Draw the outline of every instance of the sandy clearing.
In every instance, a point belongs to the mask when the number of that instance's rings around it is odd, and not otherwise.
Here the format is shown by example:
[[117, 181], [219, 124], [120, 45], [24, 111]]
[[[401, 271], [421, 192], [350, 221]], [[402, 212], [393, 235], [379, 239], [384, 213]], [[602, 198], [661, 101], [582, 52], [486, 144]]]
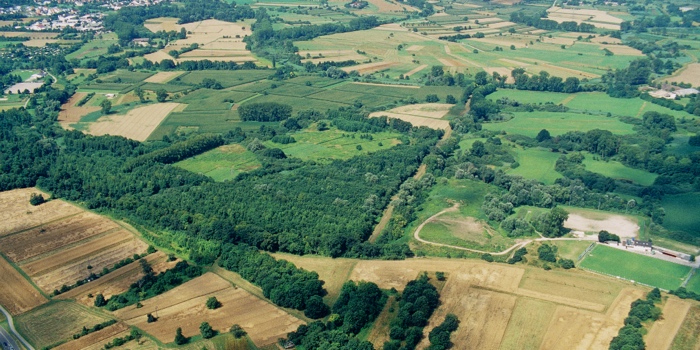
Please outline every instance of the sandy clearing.
[[25, 188], [8, 191], [0, 192], [0, 237], [16, 232], [27, 229], [81, 212], [83, 210], [75, 206], [61, 200], [53, 200], [38, 206], [32, 206], [29, 202], [32, 193], [42, 194], [45, 198], [49, 198], [49, 195], [35, 188]]
[[603, 219], [597, 219], [587, 218], [581, 215], [574, 213], [570, 213], [568, 218], [564, 223], [564, 227], [575, 230], [593, 233], [597, 233], [602, 230], [606, 230], [611, 233], [617, 234], [621, 237], [636, 237], [639, 232], [639, 225], [628, 218], [618, 215], [609, 215]]
[[691, 63], [686, 66], [671, 76], [666, 78], [658, 79], [657, 80], [673, 82], [682, 82], [689, 83], [695, 87], [700, 86], [700, 63]]
[[60, 266], [83, 259], [100, 251], [133, 238], [132, 234], [125, 230], [116, 230], [102, 236], [90, 239], [89, 242], [81, 242], [77, 245], [68, 249], [52, 252], [51, 255], [29, 262], [24, 262], [20, 264], [21, 268], [30, 276], [36, 276], [47, 272]]
[[426, 126], [430, 128], [437, 129], [441, 129], [446, 130], [449, 126], [449, 122], [445, 120], [430, 118], [420, 117], [411, 115], [396, 113], [385, 111], [379, 112], [374, 112], [370, 114], [370, 117], [375, 117], [386, 116], [389, 118], [400, 119], [404, 121], [410, 122], [414, 126]]
[[33, 257], [71, 244], [90, 237], [100, 234], [118, 227], [114, 222], [94, 214], [87, 212], [83, 213], [45, 225], [0, 239], [0, 248], [6, 255], [10, 259], [15, 262], [19, 262]]
[[83, 336], [77, 340], [73, 340], [58, 346], [52, 349], [61, 350], [65, 350], [84, 349], [94, 344], [110, 338], [116, 336], [116, 335], [129, 329], [129, 326], [124, 323], [120, 322], [96, 332]]
[[419, 72], [428, 67], [428, 65], [424, 64], [419, 66], [404, 74], [405, 77], [409, 77]]
[[[609, 309], [606, 314], [606, 318], [595, 337], [592, 347], [594, 349], [602, 349], [607, 348], [612, 340], [618, 333], [620, 328], [624, 327], [624, 320], [628, 315], [631, 308], [631, 304], [636, 300], [644, 297], [644, 291], [638, 289], [626, 288], [621, 290], [618, 296]], [[649, 349], [659, 349], [661, 348], [649, 347]]]
[[366, 74], [374, 72], [388, 68], [399, 64], [399, 62], [373, 62], [371, 63], [361, 64], [359, 65], [341, 68], [343, 71], [347, 72], [356, 71], [361, 74]]
[[91, 265], [95, 271], [101, 271], [106, 267], [112, 267], [116, 263], [122, 260], [137, 254], [141, 254], [145, 252], [147, 248], [147, 244], [140, 240], [136, 239], [132, 239], [105, 250], [96, 253], [96, 254], [88, 256], [81, 260], [61, 266], [49, 272], [32, 278], [37, 285], [43, 290], [48, 293], [59, 288], [64, 284], [68, 285], [76, 283], [79, 280], [88, 278], [91, 272], [86, 266]]
[[669, 296], [662, 311], [662, 316], [659, 320], [655, 321], [645, 338], [645, 342], [648, 349], [663, 350], [670, 349], [676, 334], [677, 334], [691, 306], [691, 304], [674, 296]]
[[100, 107], [96, 106], [90, 106], [84, 105], [79, 107], [75, 105], [86, 96], [89, 94], [85, 93], [78, 92], [73, 95], [66, 104], [63, 105], [59, 113], [58, 120], [61, 125], [65, 128], [67, 128], [68, 124], [78, 122], [84, 116], [92, 112], [100, 110]]
[[413, 104], [397, 107], [391, 110], [391, 112], [402, 114], [412, 115], [422, 117], [438, 119], [443, 118], [449, 111], [453, 106], [452, 104], [440, 103], [425, 103], [421, 104]]
[[166, 83], [170, 81], [183, 74], [183, 72], [177, 71], [162, 71], [164, 72], [159, 72], [147, 78], [144, 82], [149, 83]]
[[0, 257], [0, 287], [0, 302], [10, 314], [15, 315], [25, 312], [48, 301], [16, 270], [7, 262], [4, 258]]
[[[270, 345], [305, 322], [288, 314], [280, 309], [240, 288], [236, 288], [222, 278], [212, 273], [208, 273], [159, 296], [143, 301], [143, 308], [137, 309], [133, 306], [115, 312], [119, 317], [126, 318], [128, 323], [140, 328], [164, 342], [170, 342], [177, 327], [181, 327], [185, 336], [193, 336], [199, 334], [199, 326], [203, 320], [209, 322], [214, 329], [224, 332], [233, 324], [238, 324], [247, 331], [254, 343], [259, 346]], [[223, 306], [214, 310], [207, 309], [204, 304], [209, 296], [216, 296]], [[146, 323], [146, 313], [153, 312], [156, 305], [158, 306], [158, 321], [154, 323]]]
[[113, 135], [122, 136], [139, 141], [145, 141], [148, 137], [168, 115], [171, 112], [181, 104], [178, 103], [158, 103], [132, 109], [125, 115], [111, 115], [102, 117], [94, 123], [90, 125], [88, 133], [96, 136], [105, 135]]

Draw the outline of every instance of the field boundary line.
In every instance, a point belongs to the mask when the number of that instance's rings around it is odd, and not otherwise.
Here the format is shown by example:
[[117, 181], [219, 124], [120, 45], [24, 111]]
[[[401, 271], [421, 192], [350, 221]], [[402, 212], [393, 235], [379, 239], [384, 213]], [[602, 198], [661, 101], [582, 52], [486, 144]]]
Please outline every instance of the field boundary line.
[[47, 294], [36, 285], [29, 275], [28, 275], [16, 264], [6, 257], [4, 253], [0, 252], [0, 258], [4, 259], [7, 263], [21, 275], [24, 279], [28, 281], [30, 285], [34, 288], [45, 298], [50, 301], [51, 301], [51, 299], [48, 294]]
[[[64, 220], [65, 219], [85, 213], [82, 211], [76, 212], [78, 213], [68, 215], [64, 217], [58, 218], [41, 224], [24, 229], [10, 233], [1, 237], [0, 236], [0, 240], [4, 240], [5, 238], [26, 232], [49, 224]], [[67, 202], [68, 203], [72, 205], [74, 205], [73, 203]], [[79, 208], [84, 209], [78, 206], [76, 206]]]

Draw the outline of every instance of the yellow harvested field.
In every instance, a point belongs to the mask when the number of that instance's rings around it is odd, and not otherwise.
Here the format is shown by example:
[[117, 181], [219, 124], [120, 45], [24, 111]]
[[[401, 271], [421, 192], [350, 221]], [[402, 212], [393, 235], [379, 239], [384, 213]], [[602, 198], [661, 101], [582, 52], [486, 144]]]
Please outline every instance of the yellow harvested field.
[[569, 298], [558, 295], [553, 295], [553, 293], [546, 293], [533, 291], [525, 289], [518, 289], [515, 293], [518, 295], [530, 298], [543, 300], [544, 301], [550, 301], [555, 303], [569, 306], [584, 309], [586, 309], [599, 312], [603, 312], [605, 309], [605, 305], [576, 299]]
[[341, 68], [343, 70], [346, 72], [356, 71], [361, 74], [366, 74], [371, 73], [385, 69], [389, 68], [398, 64], [398, 62], [374, 62], [370, 63], [362, 64], [359, 65]]
[[526, 298], [518, 298], [517, 300], [509, 322], [504, 334], [500, 349], [537, 349], [541, 344], [552, 316], [556, 308], [555, 304], [545, 301]]
[[558, 306], [555, 312], [548, 327], [548, 330], [540, 347], [541, 350], [572, 349], [592, 349], [591, 346], [596, 333], [604, 321], [604, 315], [594, 312], [581, 310], [566, 306]]
[[96, 332], [81, 337], [81, 338], [67, 342], [52, 349], [61, 350], [65, 350], [84, 349], [90, 346], [112, 338], [118, 334], [124, 332], [129, 329], [129, 326], [120, 322]]
[[[207, 321], [216, 330], [224, 332], [233, 324], [239, 324], [248, 334], [257, 346], [263, 346], [275, 343], [281, 337], [294, 330], [304, 322], [288, 314], [282, 310], [240, 288], [235, 288], [227, 281], [212, 273], [208, 273], [167, 292], [142, 302], [143, 307], [138, 309], [133, 305], [115, 312], [116, 316], [152, 335], [163, 342], [171, 342], [176, 328], [181, 327], [184, 335], [188, 337], [198, 335], [200, 322]], [[210, 296], [215, 296], [223, 306], [213, 310], [206, 308], [205, 303]], [[158, 322], [148, 323], [146, 314], [154, 311], [158, 305]]]
[[8, 191], [0, 192], [0, 237], [13, 233], [28, 229], [62, 218], [82, 212], [82, 210], [76, 206], [60, 200], [53, 200], [38, 206], [33, 206], [28, 202], [33, 193], [42, 194], [44, 198], [49, 198], [49, 195], [35, 188], [25, 188]]
[[445, 129], [449, 128], [449, 122], [445, 120], [430, 118], [421, 117], [405, 114], [395, 113], [388, 111], [383, 111], [379, 112], [374, 112], [370, 114], [370, 117], [375, 117], [386, 116], [389, 118], [399, 119], [404, 121], [409, 122], [414, 126], [424, 126], [435, 129]]
[[84, 105], [79, 107], [75, 105], [88, 94], [78, 92], [73, 95], [61, 108], [58, 118], [59, 123], [65, 128], [68, 129], [69, 124], [78, 122], [84, 116], [92, 112], [100, 110], [100, 107], [94, 106], [88, 106]]
[[644, 54], [639, 50], [628, 46], [620, 45], [604, 45], [603, 48], [605, 48], [617, 55], [638, 56], [644, 56]]
[[424, 259], [419, 258], [400, 261], [359, 261], [350, 276], [350, 280], [375, 282], [380, 288], [386, 289], [395, 288], [401, 291], [408, 282], [416, 278], [420, 273], [428, 271], [440, 271], [455, 275], [473, 285], [485, 288], [498, 290], [512, 293], [517, 290], [524, 272], [521, 268], [492, 264], [487, 264], [472, 260]]
[[426, 66], [429, 66], [424, 64], [419, 66], [404, 74], [405, 77], [410, 77], [424, 69], [428, 67]]
[[160, 18], [152, 19], [147, 20], [144, 24], [145, 27], [154, 33], [160, 31], [178, 31], [179, 27], [177, 23], [179, 18], [165, 17]]
[[66, 246], [87, 238], [100, 234], [118, 227], [115, 223], [98, 215], [86, 212], [79, 214], [16, 234], [10, 235], [0, 239], [0, 250], [8, 256], [13, 262], [19, 262]]
[[692, 350], [700, 350], [700, 332], [697, 331], [700, 329], [700, 305], [694, 302], [694, 304], [687, 313], [686, 317], [683, 322], [672, 343], [671, 349], [676, 350], [683, 350], [687, 349]]
[[689, 83], [695, 87], [700, 86], [700, 63], [690, 63], [682, 69], [675, 73], [674, 75], [667, 78], [657, 79], [662, 81], [677, 82], [682, 82]]
[[541, 269], [528, 269], [522, 279], [519, 291], [527, 290], [544, 294], [551, 294], [561, 298], [565, 298], [569, 300], [576, 300], [587, 303], [602, 305], [606, 308], [610, 306], [615, 300], [622, 288], [621, 284], [609, 280], [584, 271], [572, 270], [567, 271], [559, 270], [545, 271]]
[[587, 216], [585, 212], [579, 213], [569, 213], [568, 219], [564, 223], [564, 227], [574, 230], [586, 232], [598, 233], [602, 230], [606, 230], [611, 233], [617, 234], [621, 237], [636, 237], [640, 228], [638, 224], [631, 218], [619, 215], [610, 214], [604, 217], [593, 217]]
[[346, 259], [338, 258], [330, 260], [324, 257], [312, 256], [301, 256], [281, 253], [271, 254], [278, 260], [282, 259], [290, 262], [300, 268], [318, 273], [321, 280], [325, 282], [324, 287], [328, 292], [328, 298], [333, 302], [338, 295], [342, 286], [348, 278], [357, 263], [357, 260], [351, 259]]
[[[624, 320], [628, 315], [631, 308], [631, 305], [635, 300], [644, 298], [645, 292], [639, 289], [626, 288], [621, 290], [617, 298], [608, 310], [603, 323], [594, 338], [592, 348], [607, 348], [612, 340], [618, 333], [619, 329], [624, 325]], [[657, 349], [653, 347], [650, 347], [650, 349]]]
[[159, 62], [167, 59], [172, 60], [176, 63], [176, 60], [166, 52], [162, 50], [160, 50], [150, 54], [144, 55], [144, 58], [150, 61], [155, 62]]
[[649, 349], [657, 349], [661, 350], [670, 349], [674, 339], [681, 327], [691, 307], [690, 303], [682, 300], [674, 296], [669, 296], [662, 311], [662, 317], [658, 320], [654, 322], [646, 337], [645, 342]]
[[[85, 257], [81, 260], [70, 263], [56, 268], [50, 271], [32, 278], [37, 285], [44, 291], [49, 292], [59, 288], [65, 284], [67, 285], [74, 284], [76, 281], [86, 279], [92, 271], [86, 268], [89, 264], [96, 271], [101, 271], [106, 267], [112, 267], [115, 263], [137, 254], [141, 254], [145, 252], [147, 248], [147, 244], [137, 239], [133, 239], [126, 242], [119, 244], [108, 249]], [[124, 234], [132, 235], [125, 231], [124, 231]]]
[[0, 257], [0, 292], [0, 305], [4, 306], [10, 314], [15, 315], [28, 311], [39, 305], [46, 303], [48, 300], [41, 295], [24, 277], [7, 262], [4, 258]]
[[[94, 295], [103, 294], [107, 300], [113, 295], [122, 293], [128, 290], [129, 286], [139, 280], [143, 275], [139, 262], [135, 262], [118, 269], [101, 278], [78, 287], [59, 295], [57, 299], [74, 299], [83, 305], [90, 306], [94, 305], [94, 297], [89, 297], [90, 294]], [[157, 274], [173, 267], [178, 261], [167, 262], [165, 254], [161, 252], [151, 254], [145, 258]]]
[[443, 103], [424, 103], [422, 104], [413, 104], [397, 107], [391, 110], [392, 112], [397, 113], [429, 118], [440, 119], [444, 117], [448, 113], [450, 109], [454, 105]]
[[385, 342], [390, 340], [390, 325], [391, 320], [398, 312], [398, 302], [395, 296], [388, 296], [386, 304], [377, 318], [374, 323], [374, 328], [373, 326], [366, 339], [373, 344], [376, 349], [381, 349], [381, 348]]
[[46, 43], [54, 43], [60, 40], [55, 39], [60, 33], [34, 32], [0, 32], [0, 36], [11, 37], [27, 37], [31, 39], [21, 43], [25, 46], [32, 47], [42, 47], [46, 45]]
[[166, 83], [179, 76], [183, 74], [183, 72], [177, 71], [163, 71], [155, 74], [147, 78], [144, 82], [151, 83]]
[[124, 137], [139, 141], [145, 141], [148, 137], [168, 115], [171, 112], [181, 104], [177, 103], [157, 103], [146, 106], [136, 108], [132, 110], [128, 111], [126, 115], [113, 115], [101, 117], [94, 123], [90, 125], [88, 133], [96, 136], [105, 135], [115, 135]]

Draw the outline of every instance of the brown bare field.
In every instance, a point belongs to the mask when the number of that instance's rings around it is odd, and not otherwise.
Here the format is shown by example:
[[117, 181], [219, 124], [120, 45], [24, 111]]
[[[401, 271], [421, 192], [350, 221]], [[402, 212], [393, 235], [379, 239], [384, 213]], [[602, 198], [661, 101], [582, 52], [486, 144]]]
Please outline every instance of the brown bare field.
[[411, 115], [389, 112], [391, 111], [383, 111], [379, 112], [374, 112], [370, 114], [370, 117], [375, 117], [386, 116], [389, 118], [400, 119], [404, 121], [410, 122], [414, 126], [426, 126], [430, 128], [437, 129], [447, 129], [449, 126], [449, 122], [446, 120], [442, 120], [438, 119], [421, 117]]
[[[156, 297], [143, 301], [143, 307], [138, 309], [132, 306], [116, 311], [115, 315], [130, 324], [138, 327], [164, 342], [171, 342], [176, 328], [181, 327], [185, 336], [198, 335], [200, 322], [207, 321], [215, 330], [226, 331], [232, 324], [239, 324], [248, 334], [256, 345], [261, 346], [272, 344], [279, 338], [296, 329], [303, 322], [269, 303], [254, 296], [241, 288], [235, 288], [227, 281], [212, 273], [208, 273]], [[204, 304], [209, 296], [216, 296], [223, 306], [214, 310], [207, 309]], [[153, 312], [156, 305], [158, 306], [158, 322], [147, 323], [146, 314]]]
[[48, 301], [16, 270], [7, 262], [4, 258], [0, 257], [0, 287], [0, 304], [4, 306], [10, 314], [15, 315], [28, 311], [39, 305], [43, 304]]
[[35, 188], [26, 188], [8, 191], [0, 192], [0, 237], [16, 232], [24, 230], [62, 218], [78, 213], [83, 210], [75, 206], [60, 200], [53, 200], [38, 206], [33, 206], [28, 202], [32, 193], [42, 194], [46, 199], [50, 196]]
[[671, 76], [667, 78], [659, 79], [660, 80], [674, 82], [682, 82], [689, 83], [693, 86], [700, 86], [700, 63], [691, 63]]
[[324, 257], [312, 256], [301, 256], [289, 254], [277, 253], [272, 255], [278, 260], [282, 259], [291, 262], [296, 266], [319, 274], [319, 278], [325, 282], [324, 287], [328, 292], [327, 300], [331, 301], [335, 301], [343, 285], [348, 279], [358, 260], [350, 259], [345, 259], [339, 258], [330, 260]]
[[8, 256], [12, 261], [17, 262], [31, 258], [99, 234], [118, 227], [115, 223], [111, 221], [92, 213], [86, 212], [79, 214], [16, 234], [5, 237], [0, 240], [0, 250]]
[[524, 272], [521, 268], [499, 265], [482, 263], [477, 261], [441, 259], [433, 258], [427, 259], [418, 258], [399, 261], [359, 261], [349, 279], [356, 281], [368, 281], [376, 283], [381, 288], [386, 289], [395, 288], [401, 291], [408, 282], [416, 278], [421, 272], [430, 271], [440, 271], [461, 276], [460, 278], [468, 280], [473, 285], [512, 293], [516, 291]]
[[[74, 299], [83, 305], [90, 306], [94, 305], [94, 298], [87, 296], [90, 294], [94, 295], [103, 294], [107, 300], [113, 295], [121, 293], [127, 290], [131, 284], [139, 280], [143, 275], [142, 270], [139, 263], [135, 262], [126, 266], [120, 268], [103, 277], [73, 289], [65, 293], [59, 295], [57, 299]], [[168, 262], [165, 254], [161, 252], [157, 252], [148, 256], [145, 258], [151, 265], [154, 271], [157, 274], [173, 267], [178, 261]]]
[[645, 342], [649, 349], [656, 349], [663, 350], [671, 348], [674, 339], [681, 327], [691, 307], [690, 303], [682, 300], [674, 296], [669, 296], [662, 311], [662, 317], [658, 320], [654, 322], [646, 337]]
[[[38, 286], [47, 292], [53, 291], [65, 284], [72, 284], [79, 280], [87, 278], [92, 271], [87, 269], [88, 265], [92, 266], [94, 271], [101, 271], [106, 267], [112, 267], [114, 264], [135, 254], [140, 254], [145, 252], [147, 248], [147, 244], [138, 239], [133, 239], [92, 255], [84, 257], [83, 259], [54, 269], [49, 272], [33, 277], [32, 278]], [[124, 231], [125, 234], [131, 234]]]
[[64, 104], [61, 108], [58, 118], [59, 123], [65, 128], [67, 128], [68, 124], [78, 122], [84, 116], [92, 112], [100, 110], [100, 107], [94, 106], [90, 106], [84, 105], [79, 107], [75, 105], [88, 94], [79, 92], [74, 94], [69, 101]]
[[150, 83], [166, 83], [179, 76], [184, 73], [183, 72], [173, 71], [169, 72], [159, 72], [149, 77], [145, 80], [145, 82]]
[[84, 349], [92, 345], [100, 342], [107, 339], [110, 339], [118, 334], [123, 332], [129, 329], [129, 326], [124, 323], [120, 322], [96, 332], [83, 336], [79, 339], [70, 341], [59, 346], [53, 349], [59, 350], [63, 350]]
[[583, 212], [578, 213], [570, 213], [568, 219], [564, 222], [564, 227], [579, 231], [596, 233], [602, 230], [606, 230], [622, 237], [636, 237], [639, 231], [639, 225], [634, 221], [631, 218], [620, 215], [615, 215], [611, 214], [604, 217], [592, 217]]
[[362, 64], [355, 66], [340, 68], [346, 72], [356, 71], [361, 74], [366, 74], [371, 73], [385, 69], [393, 66], [398, 64], [398, 62], [374, 62], [370, 63]]
[[48, 271], [69, 263], [81, 260], [98, 252], [125, 241], [134, 238], [127, 230], [115, 230], [99, 237], [92, 239], [88, 242], [63, 250], [61, 250], [45, 258], [27, 260], [20, 264], [22, 270], [32, 277], [40, 275]]
[[535, 349], [539, 348], [547, 329], [547, 327], [556, 308], [555, 304], [545, 301], [526, 298], [518, 298], [513, 311], [501, 343], [500, 349]]
[[94, 123], [90, 125], [88, 133], [96, 136], [105, 135], [115, 135], [122, 136], [139, 141], [145, 141], [148, 137], [167, 116], [171, 112], [181, 104], [178, 103], [157, 103], [129, 110], [126, 115], [114, 115], [101, 117]]

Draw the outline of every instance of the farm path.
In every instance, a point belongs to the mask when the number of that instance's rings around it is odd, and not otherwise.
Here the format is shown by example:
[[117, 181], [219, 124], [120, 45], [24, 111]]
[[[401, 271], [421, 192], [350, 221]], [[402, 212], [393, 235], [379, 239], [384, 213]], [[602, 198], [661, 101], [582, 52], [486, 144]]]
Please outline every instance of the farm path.
[[579, 241], [584, 240], [588, 240], [592, 241], [597, 240], [596, 236], [592, 236], [583, 238], [549, 238], [543, 237], [535, 239], [531, 239], [518, 242], [512, 246], [500, 252], [492, 252], [462, 247], [440, 243], [428, 241], [420, 237], [420, 232], [426, 224], [434, 220], [445, 213], [457, 211], [460, 205], [459, 203], [455, 203], [452, 207], [444, 209], [426, 220], [417, 227], [414, 233], [414, 238], [420, 242], [427, 244], [468, 251], [476, 253], [496, 255], [504, 255], [514, 250], [523, 247], [532, 242], [539, 241], [578, 240]]
[[[35, 350], [20, 334], [16, 329], [11, 315], [5, 308], [0, 305], [0, 310], [4, 315], [8, 322], [10, 329], [15, 336], [24, 346], [26, 348], [30, 350]], [[13, 339], [7, 334], [6, 334], [4, 329], [0, 327], [0, 333], [4, 338], [8, 338], [10, 342], [14, 348], [19, 349], [16, 345]]]

